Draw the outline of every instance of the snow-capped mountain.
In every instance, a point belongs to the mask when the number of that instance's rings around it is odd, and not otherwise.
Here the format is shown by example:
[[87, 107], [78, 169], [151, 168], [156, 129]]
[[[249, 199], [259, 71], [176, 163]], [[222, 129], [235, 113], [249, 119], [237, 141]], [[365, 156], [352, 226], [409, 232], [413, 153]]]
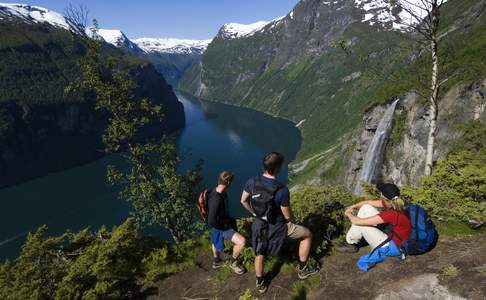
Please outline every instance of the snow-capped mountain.
[[[367, 22], [371, 25], [377, 24], [382, 26], [387, 29], [391, 29], [403, 31], [409, 30], [411, 26], [416, 24], [427, 16], [427, 6], [429, 5], [427, 1], [415, 0], [355, 0], [355, 6], [365, 11], [362, 22]], [[324, 2], [330, 5], [335, 5], [339, 3], [339, 1], [332, 2]], [[446, 0], [441, 2], [446, 2]]]
[[212, 40], [190, 40], [170, 38], [139, 38], [134, 40], [134, 43], [138, 45], [141, 49], [148, 53], [158, 53], [181, 54], [195, 54], [199, 55], [203, 53], [206, 49], [209, 44]]
[[232, 39], [246, 37], [250, 36], [258, 32], [263, 30], [268, 25], [272, 23], [275, 24], [281, 21], [285, 16], [274, 19], [274, 20], [270, 21], [259, 21], [251, 24], [229, 23], [223, 25], [219, 32], [220, 36], [226, 39]]
[[229, 39], [238, 38], [249, 36], [260, 30], [270, 23], [269, 21], [260, 21], [251, 24], [229, 23], [225, 24], [221, 29], [222, 36]]
[[28, 5], [24, 4], [8, 3], [0, 3], [0, 19], [6, 19], [19, 18], [28, 23], [47, 23], [53, 26], [59, 27], [68, 30], [76, 31], [77, 29], [75, 25], [61, 14], [41, 7]]
[[121, 30], [115, 29], [99, 29], [97, 33], [104, 41], [115, 46], [124, 50], [131, 54], [139, 54], [144, 51], [141, 49], [126, 36]]

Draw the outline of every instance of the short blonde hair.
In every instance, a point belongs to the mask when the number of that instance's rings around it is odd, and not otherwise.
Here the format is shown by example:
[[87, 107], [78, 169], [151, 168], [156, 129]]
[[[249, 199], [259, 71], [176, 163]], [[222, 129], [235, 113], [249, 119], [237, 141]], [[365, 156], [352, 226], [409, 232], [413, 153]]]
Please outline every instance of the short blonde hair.
[[234, 176], [230, 171], [222, 171], [219, 176], [218, 180], [218, 184], [220, 184], [228, 186], [232, 183]]

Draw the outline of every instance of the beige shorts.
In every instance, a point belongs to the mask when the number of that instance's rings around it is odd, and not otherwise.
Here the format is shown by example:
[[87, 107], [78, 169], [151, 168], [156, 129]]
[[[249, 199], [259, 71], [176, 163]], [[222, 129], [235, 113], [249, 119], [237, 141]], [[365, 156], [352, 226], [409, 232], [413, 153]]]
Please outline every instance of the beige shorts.
[[287, 233], [287, 237], [291, 239], [302, 239], [310, 235], [310, 231], [306, 227], [299, 225], [293, 224], [295, 223], [288, 222], [287, 225], [288, 229]]

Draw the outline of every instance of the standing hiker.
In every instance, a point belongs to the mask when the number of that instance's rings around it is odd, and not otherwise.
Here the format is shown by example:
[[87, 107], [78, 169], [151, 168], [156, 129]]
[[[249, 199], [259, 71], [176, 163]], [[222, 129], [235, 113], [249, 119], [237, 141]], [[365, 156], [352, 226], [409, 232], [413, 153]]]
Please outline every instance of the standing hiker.
[[238, 274], [242, 274], [246, 272], [245, 268], [238, 262], [238, 257], [242, 249], [244, 248], [246, 240], [242, 235], [235, 231], [236, 227], [235, 220], [229, 216], [228, 196], [226, 192], [232, 182], [234, 177], [232, 173], [228, 171], [224, 171], [220, 173], [217, 186], [209, 193], [208, 202], [208, 224], [211, 228], [210, 236], [211, 236], [213, 260], [211, 268], [216, 269], [224, 266], [224, 261], [220, 258], [220, 254], [224, 249], [224, 239], [233, 242], [233, 249], [232, 256], [230, 260], [230, 266], [234, 273]]
[[[362, 201], [345, 209], [345, 214], [353, 224], [347, 233], [346, 238], [347, 243], [337, 247], [337, 251], [354, 253], [358, 251], [358, 245], [362, 238], [372, 247], [372, 252], [365, 254], [358, 260], [357, 264], [360, 269], [366, 272], [377, 264], [384, 261], [385, 257], [390, 256], [402, 256], [401, 250], [402, 244], [408, 241], [411, 228], [411, 224], [406, 211], [405, 203], [400, 197], [400, 190], [396, 185], [388, 183], [379, 183], [376, 188], [381, 192], [381, 196], [379, 200], [372, 200]], [[378, 228], [380, 224], [388, 225], [388, 234]], [[355, 217], [354, 213], [355, 208], [359, 211]], [[377, 208], [385, 209], [381, 213]]]
[[286, 237], [295, 240], [300, 240], [299, 251], [299, 256], [298, 275], [300, 279], [305, 279], [311, 275], [318, 272], [318, 269], [311, 267], [307, 264], [311, 247], [312, 239], [312, 233], [305, 227], [298, 225], [292, 223], [292, 215], [290, 207], [290, 196], [289, 189], [284, 185], [278, 182], [276, 178], [284, 162], [284, 156], [278, 153], [273, 152], [266, 155], [263, 160], [263, 175], [257, 176], [249, 179], [246, 184], [241, 199], [241, 203], [255, 218], [252, 227], [252, 245], [256, 255], [255, 260], [256, 285], [259, 292], [264, 293], [268, 287], [268, 281], [264, 277], [264, 260], [265, 256], [277, 256], [279, 253]]

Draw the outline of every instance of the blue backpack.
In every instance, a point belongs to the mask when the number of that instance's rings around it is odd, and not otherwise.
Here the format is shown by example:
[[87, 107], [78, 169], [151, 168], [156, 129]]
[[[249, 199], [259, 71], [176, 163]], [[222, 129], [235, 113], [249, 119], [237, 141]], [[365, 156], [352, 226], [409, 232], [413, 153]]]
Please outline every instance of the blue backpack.
[[412, 226], [408, 241], [403, 243], [402, 246], [406, 253], [411, 255], [415, 255], [422, 254], [431, 250], [434, 246], [436, 242], [437, 238], [437, 232], [435, 226], [430, 218], [424, 208], [416, 204], [410, 204], [408, 207], [408, 215]]

